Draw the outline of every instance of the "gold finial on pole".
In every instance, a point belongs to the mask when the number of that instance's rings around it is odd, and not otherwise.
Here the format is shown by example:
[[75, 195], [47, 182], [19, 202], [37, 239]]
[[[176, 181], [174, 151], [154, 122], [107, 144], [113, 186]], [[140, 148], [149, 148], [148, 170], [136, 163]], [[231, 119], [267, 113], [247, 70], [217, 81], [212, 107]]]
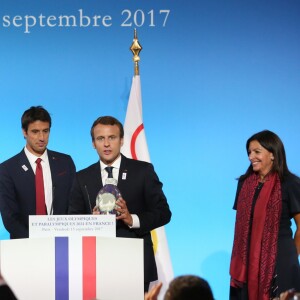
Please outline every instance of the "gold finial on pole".
[[130, 48], [134, 56], [133, 55], [134, 67], [134, 75], [139, 75], [139, 63], [140, 59], [139, 54], [142, 49], [142, 47], [139, 42], [137, 38], [137, 33], [135, 28], [134, 30], [134, 37], [133, 42]]

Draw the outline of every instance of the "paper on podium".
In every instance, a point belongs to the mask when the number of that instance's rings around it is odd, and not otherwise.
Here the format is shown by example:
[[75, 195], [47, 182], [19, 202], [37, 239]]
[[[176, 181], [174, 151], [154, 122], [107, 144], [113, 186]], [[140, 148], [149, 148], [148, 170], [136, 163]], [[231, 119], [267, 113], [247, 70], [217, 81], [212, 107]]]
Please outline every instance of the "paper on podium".
[[115, 215], [30, 215], [29, 218], [29, 238], [56, 237], [63, 236], [74, 237], [89, 236], [112, 237], [116, 237], [116, 219]]

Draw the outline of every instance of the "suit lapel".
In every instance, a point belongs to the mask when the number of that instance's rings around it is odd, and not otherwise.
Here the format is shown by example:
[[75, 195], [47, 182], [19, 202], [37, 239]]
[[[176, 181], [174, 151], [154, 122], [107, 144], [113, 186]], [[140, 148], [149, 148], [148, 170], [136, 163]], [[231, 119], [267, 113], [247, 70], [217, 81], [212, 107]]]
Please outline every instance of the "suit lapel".
[[84, 188], [88, 190], [89, 192], [88, 198], [89, 197], [91, 197], [90, 201], [94, 204], [96, 203], [96, 198], [98, 193], [103, 186], [102, 182], [100, 165], [99, 160], [98, 162], [91, 166], [91, 173], [86, 177], [84, 183], [83, 181]]
[[21, 189], [20, 194], [18, 197], [18, 201], [25, 203], [27, 209], [30, 213], [31, 214], [35, 214], [35, 174], [27, 157], [25, 153], [24, 148], [19, 154], [16, 161], [16, 167], [15, 165], [16, 170], [13, 170], [13, 174], [15, 174], [16, 178], [17, 181], [22, 184], [22, 188]]
[[93, 169], [93, 182], [95, 186], [99, 186], [99, 190], [103, 187], [101, 174], [100, 163], [101, 162], [96, 162], [98, 163], [94, 164]]
[[121, 191], [126, 189], [126, 185], [127, 187], [126, 181], [128, 174], [127, 164], [128, 160], [125, 156], [121, 155], [121, 161], [119, 173], [118, 179], [118, 183], [117, 185], [120, 190]]
[[23, 169], [24, 173], [24, 175], [34, 177], [34, 172], [28, 159], [25, 153], [24, 148], [19, 154], [19, 168]]
[[52, 181], [52, 185], [55, 186], [55, 183], [57, 176], [59, 170], [58, 169], [59, 164], [57, 163], [59, 159], [58, 159], [52, 151], [48, 150], [47, 149], [48, 155], [48, 159], [50, 167], [51, 177]]

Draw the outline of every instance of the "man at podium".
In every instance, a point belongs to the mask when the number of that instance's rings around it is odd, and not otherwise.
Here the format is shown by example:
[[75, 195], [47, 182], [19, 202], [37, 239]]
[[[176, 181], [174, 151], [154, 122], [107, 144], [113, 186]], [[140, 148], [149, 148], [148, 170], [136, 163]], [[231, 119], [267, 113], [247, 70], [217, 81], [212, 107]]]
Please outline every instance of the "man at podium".
[[69, 214], [92, 214], [96, 204], [96, 197], [108, 177], [112, 177], [117, 180], [117, 186], [121, 193], [122, 197], [118, 202], [116, 232], [117, 237], [139, 238], [144, 240], [144, 291], [148, 291], [150, 282], [157, 280], [157, 272], [150, 231], [166, 224], [171, 220], [171, 212], [165, 196], [162, 190], [162, 184], [154, 170], [153, 165], [149, 163], [130, 159], [121, 154], [121, 148], [123, 144], [124, 131], [123, 126], [118, 120], [110, 116], [104, 116], [95, 120], [91, 128], [92, 143], [98, 154], [100, 160], [88, 167], [76, 173], [76, 178], [71, 195], [71, 199], [69, 207]]

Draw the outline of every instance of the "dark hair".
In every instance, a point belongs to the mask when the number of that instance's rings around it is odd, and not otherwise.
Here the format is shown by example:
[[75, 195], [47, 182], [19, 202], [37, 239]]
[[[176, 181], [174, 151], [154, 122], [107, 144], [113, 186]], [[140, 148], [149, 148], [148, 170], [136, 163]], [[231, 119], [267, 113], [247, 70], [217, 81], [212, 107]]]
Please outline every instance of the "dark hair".
[[166, 293], [163, 300], [213, 300], [213, 294], [209, 284], [206, 280], [197, 276], [191, 275], [186, 275], [182, 276], [179, 276], [172, 280]]
[[[273, 154], [274, 158], [272, 167], [271, 172], [276, 172], [279, 176], [280, 180], [282, 181], [285, 175], [290, 174], [287, 164], [286, 160], [286, 156], [284, 146], [280, 138], [276, 134], [271, 131], [267, 130], [263, 130], [263, 131], [256, 133], [249, 138], [246, 143], [246, 150], [248, 154], [248, 152], [250, 143], [253, 141], [257, 141], [264, 148]], [[251, 163], [245, 174], [241, 176], [242, 179], [247, 177], [254, 172]]]
[[49, 128], [51, 128], [51, 119], [50, 115], [46, 109], [45, 109], [41, 106], [33, 106], [24, 112], [21, 118], [21, 123], [22, 129], [26, 132], [27, 132], [29, 124], [30, 124], [36, 121], [48, 122], [49, 124]]
[[117, 125], [119, 129], [120, 133], [120, 138], [122, 139], [124, 136], [124, 131], [123, 126], [120, 121], [119, 121], [115, 118], [111, 116], [103, 116], [98, 118], [94, 121], [94, 122], [91, 128], [90, 132], [93, 142], [94, 140], [94, 127], [98, 125], [98, 124], [107, 125]]

